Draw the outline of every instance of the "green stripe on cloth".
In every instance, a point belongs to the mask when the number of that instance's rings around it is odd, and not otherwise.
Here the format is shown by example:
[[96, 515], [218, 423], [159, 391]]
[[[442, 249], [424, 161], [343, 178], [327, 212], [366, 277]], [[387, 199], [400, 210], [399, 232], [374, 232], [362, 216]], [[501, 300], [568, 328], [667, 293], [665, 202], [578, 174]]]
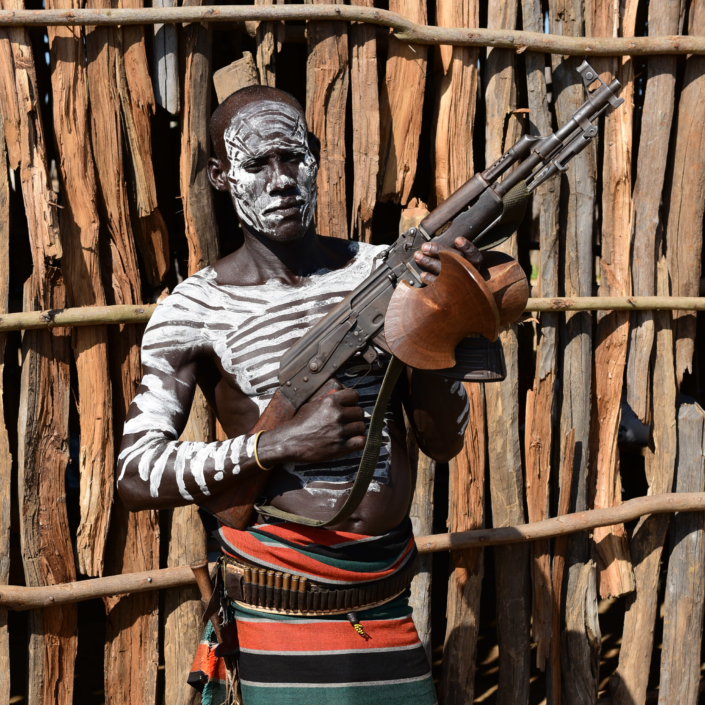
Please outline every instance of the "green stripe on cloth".
[[430, 674], [420, 679], [398, 683], [350, 684], [331, 686], [308, 687], [280, 685], [273, 687], [264, 687], [242, 683], [243, 705], [437, 705], [437, 699]]

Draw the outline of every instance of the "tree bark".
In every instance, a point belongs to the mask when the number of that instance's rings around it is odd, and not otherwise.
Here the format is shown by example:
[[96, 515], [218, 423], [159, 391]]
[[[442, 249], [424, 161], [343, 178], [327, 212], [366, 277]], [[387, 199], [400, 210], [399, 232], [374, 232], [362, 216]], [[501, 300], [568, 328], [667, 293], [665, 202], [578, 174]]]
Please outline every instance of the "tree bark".
[[[634, 530], [630, 549], [637, 591], [628, 597], [618, 666], [610, 681], [613, 705], [631, 705], [645, 701], [651, 658], [658, 597], [658, 580], [661, 554], [669, 520], [668, 515], [642, 517]], [[674, 368], [672, 323], [671, 314], [660, 312], [655, 315], [656, 329], [656, 355], [652, 371], [653, 389], [652, 431], [645, 463], [650, 495], [670, 492], [672, 488], [677, 449], [676, 406], [676, 388]], [[668, 295], [668, 273], [666, 261], [662, 256], [657, 269], [659, 294]]]
[[[648, 58], [648, 69], [642, 113], [636, 180], [632, 200], [631, 229], [633, 243], [632, 268], [633, 295], [654, 295], [656, 287], [656, 267], [661, 251], [661, 227], [660, 208], [664, 184], [675, 98], [676, 56], [655, 57]], [[650, 382], [649, 373], [654, 337], [654, 317], [651, 312], [634, 314], [632, 319], [627, 374], [627, 400], [639, 419], [647, 425], [651, 422], [648, 414]], [[650, 37], [680, 33], [683, 23], [684, 1], [655, 0], [649, 4], [648, 27]]]
[[[680, 705], [696, 705], [699, 695], [701, 654], [705, 600], [705, 515], [698, 513], [678, 513], [673, 519], [671, 530], [671, 553], [669, 561], [664, 604], [664, 628], [659, 691], [659, 700], [667, 703], [676, 702]], [[681, 404], [678, 413], [678, 451], [676, 473], [676, 492], [702, 492], [705, 488], [705, 411], [697, 404]]]
[[[320, 141], [320, 156], [318, 178], [318, 196], [316, 212], [316, 227], [319, 235], [346, 238], [348, 234], [346, 207], [345, 158], [345, 118], [349, 80], [348, 29], [344, 22], [311, 22], [308, 26], [308, 54], [306, 80], [306, 117], [309, 129]], [[308, 4], [321, 4], [321, 0], [307, 0]]]
[[[97, 191], [94, 162], [89, 132], [88, 91], [82, 29], [78, 28], [58, 27], [48, 29], [52, 68], [54, 131], [61, 173], [64, 207], [60, 215], [65, 252], [64, 263], [68, 295], [73, 306], [104, 306], [106, 302], [101, 276], [99, 237], [100, 220], [97, 208]], [[74, 341], [79, 401], [80, 446], [79, 459], [81, 520], [78, 528], [76, 552], [79, 572], [91, 576], [99, 576], [103, 574], [105, 542], [107, 537], [113, 493], [113, 458], [112, 395], [107, 353], [108, 333], [105, 325], [76, 329]], [[76, 4], [68, 0], [49, 3], [54, 8], [71, 9]]]
[[[380, 200], [397, 202], [405, 206], [409, 201], [416, 173], [427, 68], [427, 50], [425, 46], [408, 44], [391, 35], [389, 39], [385, 81], [382, 86], [380, 98], [380, 169], [378, 194]], [[426, 0], [390, 0], [390, 11], [398, 13], [419, 24], [427, 24]]]
[[[352, 104], [353, 150], [353, 162], [354, 176], [350, 236], [364, 242], [371, 242], [373, 212], [376, 200], [377, 180], [379, 169], [380, 131], [380, 116], [376, 32], [375, 28], [367, 24], [353, 24], [350, 28], [350, 38], [351, 52], [350, 73]], [[353, 0], [353, 4], [373, 7], [373, 0]]]
[[[258, 24], [256, 33], [257, 51], [257, 65], [259, 77], [259, 84], [274, 87], [276, 86], [276, 53], [281, 50], [281, 45], [277, 42], [276, 31], [276, 25], [272, 22], [263, 22]], [[278, 4], [278, 0], [255, 0], [255, 5], [271, 5]]]
[[[451, 570], [448, 587], [447, 618], [439, 696], [443, 705], [463, 705], [473, 702], [477, 643], [480, 619], [480, 602], [483, 573], [483, 552], [481, 548], [451, 552]], [[450, 485], [449, 528], [450, 532], [470, 530], [484, 526], [484, 482], [486, 467], [486, 429], [483, 385], [467, 383], [465, 388], [469, 398], [470, 410], [463, 451], [450, 462]]]
[[[687, 58], [683, 88], [679, 101], [677, 130], [675, 138], [675, 153], [667, 232], [667, 252], [673, 295], [699, 295], [699, 287], [702, 268], [703, 212], [705, 208], [705, 137], [701, 125], [697, 120], [697, 111], [705, 98], [705, 58], [693, 56]], [[692, 362], [696, 329], [696, 315], [688, 313], [674, 315], [674, 330], [676, 350], [676, 378], [679, 386], [686, 372], [693, 372]], [[696, 2], [691, 5], [688, 31], [690, 35], [705, 35], [705, 3]]]

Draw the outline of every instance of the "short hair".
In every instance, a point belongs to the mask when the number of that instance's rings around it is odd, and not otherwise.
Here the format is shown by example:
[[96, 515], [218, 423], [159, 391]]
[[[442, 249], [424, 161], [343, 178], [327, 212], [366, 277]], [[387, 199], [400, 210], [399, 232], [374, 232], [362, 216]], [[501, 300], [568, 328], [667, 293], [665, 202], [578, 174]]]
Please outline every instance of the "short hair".
[[224, 163], [229, 163], [224, 140], [224, 133], [238, 112], [251, 103], [262, 100], [269, 100], [288, 104], [299, 112], [306, 125], [305, 113], [300, 103], [290, 94], [282, 90], [268, 86], [252, 85], [235, 91], [218, 106], [212, 114], [209, 123], [209, 130], [215, 156]]

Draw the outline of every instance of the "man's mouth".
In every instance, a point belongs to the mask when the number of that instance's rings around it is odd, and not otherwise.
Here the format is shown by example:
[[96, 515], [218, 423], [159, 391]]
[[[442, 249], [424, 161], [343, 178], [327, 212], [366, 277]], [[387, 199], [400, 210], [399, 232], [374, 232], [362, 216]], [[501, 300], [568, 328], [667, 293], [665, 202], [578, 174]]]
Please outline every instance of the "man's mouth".
[[265, 215], [274, 213], [285, 216], [298, 212], [305, 204], [305, 200], [299, 196], [293, 196], [280, 199], [278, 202], [264, 209], [263, 213]]

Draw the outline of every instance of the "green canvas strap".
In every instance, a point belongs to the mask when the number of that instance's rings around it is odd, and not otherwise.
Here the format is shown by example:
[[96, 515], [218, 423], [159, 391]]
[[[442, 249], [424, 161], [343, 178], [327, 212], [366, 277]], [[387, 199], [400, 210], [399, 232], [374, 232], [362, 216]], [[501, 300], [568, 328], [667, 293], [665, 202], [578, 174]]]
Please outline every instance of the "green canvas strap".
[[316, 520], [284, 511], [268, 505], [255, 505], [255, 509], [258, 513], [285, 521], [312, 527], [319, 528], [338, 524], [348, 519], [355, 511], [366, 494], [378, 462], [382, 441], [382, 433], [385, 415], [392, 392], [404, 365], [398, 358], [392, 357], [385, 373], [378, 397], [370, 421], [365, 446], [355, 480], [348, 496], [343, 505], [334, 516], [327, 520]]

